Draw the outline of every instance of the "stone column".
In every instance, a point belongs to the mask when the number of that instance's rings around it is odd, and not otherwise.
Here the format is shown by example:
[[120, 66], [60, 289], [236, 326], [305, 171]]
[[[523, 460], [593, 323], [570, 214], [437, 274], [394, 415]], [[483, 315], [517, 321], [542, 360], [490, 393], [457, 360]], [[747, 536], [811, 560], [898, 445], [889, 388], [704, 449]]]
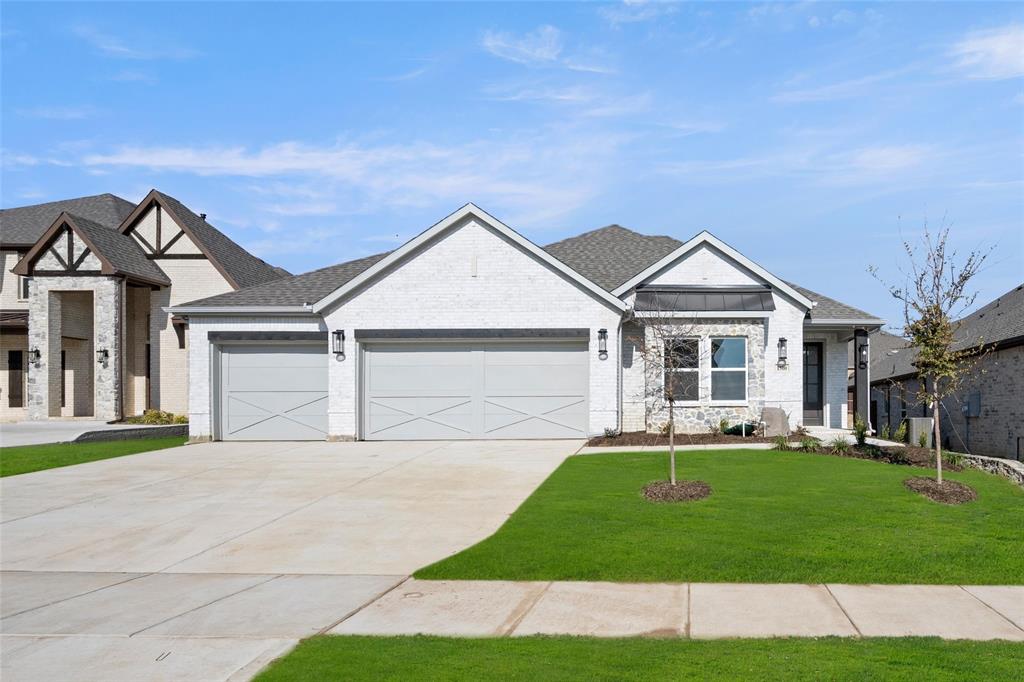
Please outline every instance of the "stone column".
[[[46, 286], [41, 286], [38, 278], [32, 278], [30, 284], [28, 334], [27, 381], [27, 414], [29, 420], [46, 420], [51, 414], [50, 385], [52, 368], [56, 367], [56, 372], [60, 372], [60, 334], [61, 312], [59, 294], [51, 293]], [[39, 362], [33, 362], [33, 350], [39, 350]], [[57, 397], [57, 414], [59, 414], [59, 391]], [[55, 344], [51, 344], [51, 339], [55, 339]]]
[[[94, 349], [96, 356], [92, 359], [95, 363], [94, 382], [94, 418], [109, 421], [119, 419], [122, 413], [121, 392], [123, 334], [122, 323], [124, 309], [124, 285], [121, 279], [104, 277], [95, 280], [94, 299]], [[99, 353], [106, 350], [106, 358], [101, 363]]]

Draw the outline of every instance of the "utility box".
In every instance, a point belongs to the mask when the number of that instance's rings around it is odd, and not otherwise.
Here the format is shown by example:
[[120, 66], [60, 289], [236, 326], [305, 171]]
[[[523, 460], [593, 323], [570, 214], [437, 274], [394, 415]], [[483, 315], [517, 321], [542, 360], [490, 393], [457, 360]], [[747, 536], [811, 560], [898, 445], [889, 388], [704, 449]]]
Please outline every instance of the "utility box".
[[926, 435], [926, 447], [932, 447], [933, 443], [933, 418], [918, 418], [907, 418], [908, 426], [908, 444], [914, 446], [919, 445], [919, 440], [922, 433]]
[[969, 395], [966, 401], [962, 404], [961, 409], [963, 416], [969, 418], [975, 418], [980, 416], [981, 408], [981, 397], [979, 392], [974, 392]]

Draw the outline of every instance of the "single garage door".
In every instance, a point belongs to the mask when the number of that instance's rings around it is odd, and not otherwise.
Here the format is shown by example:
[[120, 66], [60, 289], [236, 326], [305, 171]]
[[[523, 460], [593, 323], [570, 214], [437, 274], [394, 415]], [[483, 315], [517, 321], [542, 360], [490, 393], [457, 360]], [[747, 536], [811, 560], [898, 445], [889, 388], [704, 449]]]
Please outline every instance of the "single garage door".
[[221, 426], [220, 437], [224, 440], [323, 440], [327, 437], [328, 357], [326, 344], [289, 344], [225, 345], [221, 347]]
[[588, 352], [585, 342], [457, 342], [429, 344], [373, 344], [366, 346], [363, 377], [363, 437], [370, 440], [567, 438], [584, 437], [588, 428]]

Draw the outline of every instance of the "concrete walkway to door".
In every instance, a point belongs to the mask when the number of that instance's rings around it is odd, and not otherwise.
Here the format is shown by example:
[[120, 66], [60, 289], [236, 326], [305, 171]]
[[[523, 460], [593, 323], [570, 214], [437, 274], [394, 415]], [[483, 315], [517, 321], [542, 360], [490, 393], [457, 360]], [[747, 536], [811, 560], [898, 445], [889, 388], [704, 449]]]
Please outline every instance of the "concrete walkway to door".
[[573, 441], [467, 442], [383, 443], [215, 443], [164, 450], [0, 479], [0, 676], [6, 681], [52, 679], [101, 680], [206, 680], [245, 679], [303, 637], [325, 631], [403, 581], [413, 571], [486, 538], [581, 442]]

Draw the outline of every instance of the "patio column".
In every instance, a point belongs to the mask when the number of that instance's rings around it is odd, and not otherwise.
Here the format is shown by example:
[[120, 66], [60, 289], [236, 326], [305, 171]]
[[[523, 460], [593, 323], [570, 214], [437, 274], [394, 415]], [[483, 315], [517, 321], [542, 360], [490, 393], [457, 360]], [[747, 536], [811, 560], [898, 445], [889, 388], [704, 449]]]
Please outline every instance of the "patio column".
[[859, 417], [869, 428], [873, 429], [870, 419], [870, 384], [869, 376], [870, 348], [868, 332], [862, 328], [854, 331], [854, 353], [855, 357], [854, 372], [854, 409], [855, 417]]

